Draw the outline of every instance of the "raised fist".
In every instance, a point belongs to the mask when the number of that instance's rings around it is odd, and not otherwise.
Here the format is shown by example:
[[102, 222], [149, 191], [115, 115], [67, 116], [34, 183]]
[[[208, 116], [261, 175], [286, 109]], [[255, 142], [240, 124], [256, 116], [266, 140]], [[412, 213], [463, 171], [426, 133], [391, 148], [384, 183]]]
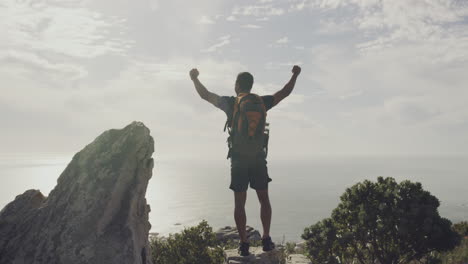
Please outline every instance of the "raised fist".
[[293, 74], [299, 75], [301, 71], [301, 69], [298, 65], [294, 65], [292, 71]]
[[199, 71], [195, 68], [194, 68], [190, 71], [189, 75], [190, 73], [190, 77], [192, 80], [197, 78], [199, 75]]

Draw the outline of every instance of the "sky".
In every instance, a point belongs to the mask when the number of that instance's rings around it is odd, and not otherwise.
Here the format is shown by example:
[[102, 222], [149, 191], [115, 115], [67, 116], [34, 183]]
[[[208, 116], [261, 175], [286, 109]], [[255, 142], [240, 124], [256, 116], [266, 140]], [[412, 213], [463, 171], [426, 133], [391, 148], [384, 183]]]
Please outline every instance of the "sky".
[[252, 92], [264, 95], [273, 94], [284, 86], [290, 78], [293, 64], [301, 65], [302, 69], [293, 94], [267, 113], [271, 129], [270, 157], [280, 159], [304, 159], [316, 155], [437, 155], [468, 154], [468, 0], [273, 0], [239, 1], [200, 0], [196, 1], [166, 0], [0, 0], [0, 124], [0, 154], [12, 155], [26, 153], [75, 153], [108, 128], [122, 128], [134, 120], [142, 121], [149, 127], [155, 140], [155, 157], [167, 158], [224, 159], [227, 150], [223, 128], [226, 117], [224, 113], [199, 98], [189, 77], [189, 70], [196, 67], [200, 72], [200, 79], [210, 91], [220, 95], [234, 95], [235, 76], [243, 70], [254, 74], [255, 81]]

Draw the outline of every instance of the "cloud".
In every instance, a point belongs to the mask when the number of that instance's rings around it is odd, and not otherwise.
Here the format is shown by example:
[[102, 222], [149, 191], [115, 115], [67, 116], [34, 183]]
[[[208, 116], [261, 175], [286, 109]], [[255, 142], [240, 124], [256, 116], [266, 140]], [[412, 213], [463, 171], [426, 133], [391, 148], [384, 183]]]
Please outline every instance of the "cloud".
[[207, 16], [202, 16], [198, 22], [200, 24], [214, 24], [215, 22], [215, 21], [211, 19]]
[[[128, 61], [122, 70], [111, 79], [103, 83], [80, 84], [74, 89], [58, 84], [53, 86], [46, 81], [50, 76], [51, 69], [35, 70], [35, 76], [28, 73], [14, 75], [0, 67], [0, 76], [4, 85], [12, 89], [1, 90], [0, 107], [2, 113], [0, 120], [9, 127], [2, 130], [0, 140], [3, 150], [29, 151], [36, 150], [52, 151], [57, 149], [71, 151], [78, 149], [104, 130], [113, 127], [120, 127], [134, 120], [142, 120], [152, 129], [152, 134], [157, 140], [159, 154], [166, 157], [184, 155], [183, 153], [197, 153], [196, 148], [207, 150], [207, 157], [225, 154], [224, 142], [226, 136], [221, 132], [225, 118], [224, 113], [201, 99], [194, 88], [188, 73], [191, 67], [197, 67], [200, 72], [200, 79], [210, 91], [223, 95], [230, 95], [234, 93], [234, 82], [236, 74], [247, 67], [238, 62], [228, 60], [198, 59], [183, 57], [175, 57], [168, 60], [149, 59], [136, 61]], [[20, 146], [12, 140], [15, 136], [25, 138]], [[25, 127], [34, 127], [34, 134], [29, 131]], [[45, 79], [39, 79], [45, 73], [49, 72]], [[220, 131], [208, 135], [206, 131]], [[198, 138], [196, 142], [192, 140], [194, 134]], [[213, 143], [213, 134], [215, 139], [218, 143]]]
[[2, 39], [2, 45], [7, 47], [16, 49], [20, 47], [30, 50], [45, 52], [51, 52], [68, 56], [84, 58], [91, 58], [110, 53], [124, 53], [132, 44], [132, 42], [119, 38], [112, 37], [109, 33], [111, 28], [124, 31], [124, 27], [118, 28], [122, 24], [121, 20], [111, 17], [105, 17], [100, 13], [86, 9], [80, 5], [80, 3], [71, 2], [66, 5], [57, 4], [51, 1], [44, 1], [33, 4], [26, 2], [20, 2], [9, 0], [5, 0], [0, 7], [0, 15], [3, 26]]
[[[460, 53], [461, 49], [466, 48], [466, 35], [461, 32], [466, 32], [467, 26], [464, 22], [468, 13], [468, 5], [465, 1], [449, 0], [401, 1], [388, 0], [374, 1], [337, 0], [331, 1], [319, 0], [310, 2], [312, 7], [323, 10], [344, 9], [356, 8], [357, 13], [352, 13], [345, 18], [339, 16], [337, 21], [329, 20], [321, 23], [325, 28], [322, 32], [335, 32], [338, 30], [348, 30], [350, 24], [352, 24], [358, 29], [366, 35], [368, 40], [360, 43], [357, 47], [363, 50], [376, 50], [407, 42], [438, 42], [433, 46], [448, 45], [454, 45], [454, 49], [448, 50], [449, 53]], [[464, 40], [457, 44], [453, 43], [447, 43], [459, 38]]]
[[272, 43], [268, 44], [268, 47], [273, 48], [285, 47], [289, 46], [287, 44], [291, 42], [288, 37], [287, 38], [286, 36], [279, 39], [278, 39]]
[[272, 6], [271, 4], [266, 4], [268, 5], [258, 5], [236, 6], [232, 11], [232, 15], [243, 16], [254, 16], [259, 17], [278, 16], [282, 15], [285, 13], [284, 9]]
[[[236, 74], [246, 67], [237, 61], [205, 59], [201, 60], [184, 57], [175, 57], [165, 61], [155, 62], [151, 60], [141, 61], [128, 64], [117, 77], [100, 89], [90, 89], [80, 92], [79, 97], [74, 100], [76, 107], [75, 111], [81, 111], [82, 113], [78, 120], [85, 123], [94, 122], [115, 123], [136, 119], [143, 120], [151, 128], [153, 136], [158, 140], [158, 152], [165, 157], [182, 157], [186, 155], [196, 156], [201, 153], [195, 149], [204, 149], [204, 154], [207, 158], [226, 155], [224, 146], [225, 136], [222, 132], [226, 114], [200, 98], [189, 78], [189, 68], [196, 67], [200, 72], [200, 80], [210, 91], [222, 95], [231, 95], [234, 91], [234, 82]], [[83, 106], [81, 102], [88, 102], [94, 106]], [[103, 109], [96, 112], [94, 108]], [[198, 140], [193, 140], [194, 135]], [[206, 133], [210, 130], [214, 133]]]
[[231, 36], [229, 35], [225, 35], [227, 36], [223, 36], [218, 39], [219, 41], [219, 42], [205, 49], [201, 50], [201, 52], [213, 52], [224, 46], [225, 46], [231, 43]]
[[295, 65], [301, 65], [304, 63], [301, 61], [297, 61], [295, 62], [267, 62], [265, 65], [265, 69], [270, 70], [274, 70], [286, 67], [291, 67], [291, 68]]
[[281, 38], [277, 40], [276, 41], [277, 44], [286, 44], [290, 42], [291, 41], [287, 38], [289, 37], [285, 37]]
[[310, 1], [308, 0], [292, 0], [288, 10], [289, 12], [300, 11], [304, 10], [307, 6]]
[[359, 89], [354, 89], [356, 90], [350, 90], [343, 93], [343, 94], [338, 97], [343, 100], [344, 100], [348, 99], [352, 97], [359, 96], [363, 94], [363, 90]]
[[[74, 64], [54, 63], [43, 58], [34, 53], [22, 52], [11, 50], [5, 51], [0, 51], [0, 60], [4, 66], [8, 65], [9, 66], [14, 64], [23, 66], [28, 68], [35, 69], [38, 71], [45, 72], [48, 74], [55, 73], [65, 76], [72, 81], [80, 79], [86, 77], [88, 73], [83, 67]], [[19, 71], [18, 74], [22, 74]]]
[[148, 0], [149, 2], [150, 9], [154, 11], [159, 9], [160, 3], [159, 5], [159, 0]]
[[350, 22], [345, 20], [343, 21], [336, 21], [335, 18], [327, 19], [321, 19], [319, 28], [317, 30], [318, 33], [330, 35], [337, 35], [352, 31], [352, 30], [356, 30], [356, 26], [351, 23]]
[[240, 26], [243, 28], [254, 29], [258, 29], [262, 28], [261, 26], [253, 24], [247, 24]]
[[[345, 126], [349, 123], [348, 131], [358, 130], [362, 127], [366, 127], [366, 137], [374, 137], [387, 135], [398, 134], [398, 140], [407, 140], [420, 134], [424, 134], [427, 140], [437, 141], [440, 131], [445, 131], [449, 127], [463, 131], [463, 127], [468, 123], [468, 106], [463, 102], [468, 96], [464, 83], [468, 81], [468, 77], [463, 73], [468, 67], [467, 63], [461, 63], [454, 65], [450, 62], [440, 63], [433, 63], [432, 47], [428, 47], [416, 45], [396, 46], [391, 49], [382, 49], [378, 52], [366, 52], [352, 51], [348, 47], [324, 45], [320, 48], [313, 48], [311, 58], [308, 67], [312, 68], [308, 76], [321, 88], [325, 91], [324, 98], [329, 98], [327, 103], [335, 106], [333, 112], [339, 114], [328, 117]], [[443, 147], [434, 145], [433, 151], [449, 151], [452, 145], [447, 145]], [[347, 113], [341, 118], [339, 112]], [[326, 125], [331, 126], [327, 120]]]
[[[137, 2], [128, 1], [44, 0], [34, 2], [6, 0], [0, 6], [0, 20], [3, 36], [0, 46], [0, 78], [4, 87], [0, 98], [1, 122], [6, 125], [0, 136], [2, 149], [16, 150], [21, 139], [23, 150], [78, 149], [100, 132], [110, 127], [119, 127], [134, 119], [143, 120], [152, 130], [158, 143], [159, 154], [198, 153], [201, 145], [205, 154], [224, 155], [222, 125], [225, 119], [224, 114], [200, 99], [188, 77], [188, 70], [196, 66], [201, 72], [200, 78], [210, 90], [221, 95], [232, 95], [235, 76], [240, 71], [254, 71], [257, 81], [268, 80], [267, 84], [255, 83], [255, 90], [267, 94], [277, 92], [289, 79], [292, 66], [299, 63], [303, 69], [293, 94], [272, 111], [270, 116], [275, 134], [274, 147], [293, 152], [301, 148], [306, 149], [299, 155], [310, 155], [309, 143], [318, 152], [325, 151], [333, 153], [414, 153], [422, 150], [432, 153], [466, 152], [468, 125], [468, 89], [468, 42], [467, 1], [445, 0], [403, 1], [390, 0], [311, 0], [257, 1], [253, 4], [231, 3], [203, 0], [193, 3], [180, 0]], [[291, 29], [287, 37], [276, 34], [283, 29]], [[287, 140], [293, 132], [299, 143]], [[268, 45], [282, 49], [264, 49]], [[201, 139], [192, 143], [194, 135]], [[216, 23], [212, 26], [199, 26], [203, 24]], [[30, 127], [35, 127], [35, 133], [30, 133]], [[212, 128], [213, 134], [205, 133]]]
[[402, 96], [398, 97], [394, 97], [384, 102], [385, 113], [389, 115], [397, 121], [401, 122], [403, 124], [413, 125], [413, 124], [427, 121], [436, 117], [441, 112], [429, 104], [427, 104], [426, 98], [418, 96]]

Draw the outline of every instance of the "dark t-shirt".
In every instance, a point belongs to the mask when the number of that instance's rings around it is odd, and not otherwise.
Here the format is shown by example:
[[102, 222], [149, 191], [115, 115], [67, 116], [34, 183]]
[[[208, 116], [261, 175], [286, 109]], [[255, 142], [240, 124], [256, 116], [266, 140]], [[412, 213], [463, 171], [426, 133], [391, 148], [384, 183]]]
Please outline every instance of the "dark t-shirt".
[[[234, 105], [236, 97], [232, 96], [221, 96], [217, 103], [215, 106], [224, 111], [229, 118], [231, 116], [234, 109]], [[270, 110], [274, 105], [274, 96], [270, 95], [266, 96], [261, 96], [261, 100], [262, 99], [266, 109], [266, 111]]]

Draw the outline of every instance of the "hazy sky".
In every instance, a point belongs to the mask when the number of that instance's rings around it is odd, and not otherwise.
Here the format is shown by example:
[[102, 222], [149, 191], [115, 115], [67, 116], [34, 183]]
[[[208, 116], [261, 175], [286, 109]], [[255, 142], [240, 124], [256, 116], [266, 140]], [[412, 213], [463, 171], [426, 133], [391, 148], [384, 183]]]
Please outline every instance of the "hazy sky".
[[179, 155], [192, 157], [215, 158], [226, 154], [225, 135], [222, 130], [225, 120], [225, 114], [199, 98], [188, 76], [189, 69], [199, 68], [201, 80], [209, 90], [221, 95], [233, 95], [235, 76], [241, 71], [249, 71], [256, 77], [253, 91], [262, 94], [273, 94], [290, 79], [292, 64], [300, 64], [303, 69], [293, 94], [270, 112], [271, 134], [270, 156], [280, 158], [327, 154], [468, 154], [468, 0], [265, 0], [253, 1], [109, 0], [0, 0], [0, 89], [0, 153], [76, 152], [106, 129], [122, 127], [134, 120], [143, 121], [151, 130], [156, 142], [156, 156], [175, 157]]

